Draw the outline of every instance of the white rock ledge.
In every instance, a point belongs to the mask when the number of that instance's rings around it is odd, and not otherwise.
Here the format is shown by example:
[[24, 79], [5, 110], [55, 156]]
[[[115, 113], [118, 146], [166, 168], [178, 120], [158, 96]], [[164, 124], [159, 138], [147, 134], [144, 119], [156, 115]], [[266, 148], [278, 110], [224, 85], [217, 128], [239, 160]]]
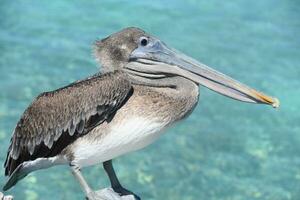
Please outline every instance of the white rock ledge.
[[[134, 196], [132, 195], [121, 196], [117, 193], [114, 192], [112, 188], [106, 188], [96, 191], [97, 196], [95, 200], [135, 200]], [[0, 192], [0, 200], [13, 200], [13, 196], [10, 195], [4, 196], [4, 194]]]

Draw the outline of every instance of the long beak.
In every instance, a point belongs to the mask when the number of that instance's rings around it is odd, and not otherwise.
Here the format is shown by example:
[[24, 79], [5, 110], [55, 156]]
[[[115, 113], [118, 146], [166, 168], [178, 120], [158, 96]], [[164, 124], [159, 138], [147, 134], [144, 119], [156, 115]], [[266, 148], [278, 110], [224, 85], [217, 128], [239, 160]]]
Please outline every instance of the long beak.
[[246, 102], [255, 103], [268, 104], [274, 107], [279, 107], [279, 99], [268, 96], [237, 81], [195, 60], [181, 53], [174, 49], [168, 48], [164, 43], [159, 40], [155, 38], [150, 38], [151, 40], [147, 46], [140, 46], [131, 53], [131, 59], [145, 59], [164, 63], [169, 65], [176, 66], [181, 69], [176, 71], [180, 75], [185, 77], [193, 81], [221, 94], [237, 100]]

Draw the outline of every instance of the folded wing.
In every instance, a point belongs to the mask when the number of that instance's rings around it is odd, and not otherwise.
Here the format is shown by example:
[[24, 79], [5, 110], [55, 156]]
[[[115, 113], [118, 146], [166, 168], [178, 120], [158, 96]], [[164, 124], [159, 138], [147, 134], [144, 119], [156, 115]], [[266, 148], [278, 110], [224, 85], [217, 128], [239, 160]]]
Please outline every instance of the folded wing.
[[43, 157], [51, 157], [57, 155], [67, 146], [79, 137], [88, 133], [96, 126], [111, 119], [116, 111], [121, 107], [132, 94], [132, 87], [125, 74], [119, 71], [115, 71], [102, 75], [98, 74], [84, 80], [73, 83], [63, 88], [54, 91], [43, 93], [37, 97], [29, 107], [24, 112], [14, 131], [8, 151], [5, 163], [5, 175], [11, 175], [16, 168], [22, 163], [29, 160], [34, 160]]

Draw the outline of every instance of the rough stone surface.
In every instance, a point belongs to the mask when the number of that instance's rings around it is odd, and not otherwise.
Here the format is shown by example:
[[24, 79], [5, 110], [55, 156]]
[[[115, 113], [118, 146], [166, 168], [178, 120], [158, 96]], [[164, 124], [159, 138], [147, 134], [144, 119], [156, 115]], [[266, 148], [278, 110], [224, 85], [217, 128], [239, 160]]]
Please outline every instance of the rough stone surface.
[[[134, 196], [132, 195], [122, 196], [118, 196], [120, 195], [116, 193], [110, 188], [106, 188], [96, 191], [97, 197], [95, 200], [135, 200]], [[4, 194], [0, 192], [0, 200], [13, 200], [13, 196], [10, 195], [4, 196]]]
[[4, 196], [3, 200], [13, 200], [13, 196], [9, 195], [8, 196]]

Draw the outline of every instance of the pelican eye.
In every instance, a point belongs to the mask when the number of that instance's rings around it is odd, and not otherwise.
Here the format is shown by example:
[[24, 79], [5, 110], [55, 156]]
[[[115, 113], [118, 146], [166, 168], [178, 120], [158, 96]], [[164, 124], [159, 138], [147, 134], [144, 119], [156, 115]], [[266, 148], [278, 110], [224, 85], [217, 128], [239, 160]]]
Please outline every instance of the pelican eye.
[[147, 46], [148, 42], [148, 38], [144, 37], [141, 37], [140, 40], [140, 45], [143, 46]]

